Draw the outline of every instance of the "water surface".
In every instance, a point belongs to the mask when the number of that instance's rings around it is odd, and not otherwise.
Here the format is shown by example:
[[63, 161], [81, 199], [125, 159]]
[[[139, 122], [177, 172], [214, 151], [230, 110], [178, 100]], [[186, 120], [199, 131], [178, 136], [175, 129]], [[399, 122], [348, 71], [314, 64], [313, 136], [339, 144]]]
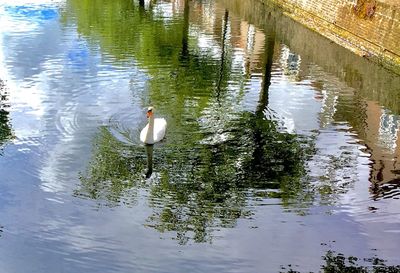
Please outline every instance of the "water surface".
[[[275, 8], [262, 5], [255, 1], [151, 1], [142, 6], [136, 1], [75, 0], [39, 1], [20, 0], [0, 2], [0, 77], [1, 81], [0, 132], [0, 265], [5, 272], [277, 272], [291, 268], [300, 272], [319, 271], [333, 252], [358, 257], [363, 265], [370, 266], [372, 262], [363, 258], [377, 257], [389, 265], [399, 265], [400, 235], [400, 77], [353, 55], [285, 17]], [[145, 113], [148, 105], [153, 105], [157, 115], [168, 119], [167, 139], [153, 146], [143, 146], [139, 140], [140, 129], [146, 124]]]

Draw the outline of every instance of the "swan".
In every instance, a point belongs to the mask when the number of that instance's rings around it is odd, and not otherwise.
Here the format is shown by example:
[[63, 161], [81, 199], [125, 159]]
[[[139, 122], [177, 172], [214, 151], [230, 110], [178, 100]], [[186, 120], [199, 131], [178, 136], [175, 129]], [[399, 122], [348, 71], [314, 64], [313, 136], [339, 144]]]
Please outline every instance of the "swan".
[[163, 118], [154, 118], [154, 109], [153, 107], [149, 107], [147, 111], [147, 117], [149, 121], [147, 125], [142, 129], [140, 135], [140, 139], [143, 143], [148, 144], [153, 144], [160, 141], [164, 138], [166, 130], [167, 124], [166, 120]]

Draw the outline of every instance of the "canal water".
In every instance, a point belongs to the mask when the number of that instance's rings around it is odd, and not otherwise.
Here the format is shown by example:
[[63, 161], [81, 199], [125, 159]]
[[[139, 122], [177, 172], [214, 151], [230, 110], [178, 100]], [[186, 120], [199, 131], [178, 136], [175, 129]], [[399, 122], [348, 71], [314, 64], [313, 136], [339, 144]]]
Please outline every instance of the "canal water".
[[[400, 77], [356, 56], [288, 19], [276, 8], [256, 1], [190, 0], [151, 1], [142, 6], [135, 0], [12, 0], [0, 2], [0, 267], [2, 272], [287, 272], [321, 272], [341, 262], [367, 267], [373, 264], [395, 266], [400, 264]], [[168, 123], [166, 139], [153, 146], [145, 146], [139, 142], [140, 131], [146, 124], [146, 108], [154, 105], [156, 116], [165, 118]]]

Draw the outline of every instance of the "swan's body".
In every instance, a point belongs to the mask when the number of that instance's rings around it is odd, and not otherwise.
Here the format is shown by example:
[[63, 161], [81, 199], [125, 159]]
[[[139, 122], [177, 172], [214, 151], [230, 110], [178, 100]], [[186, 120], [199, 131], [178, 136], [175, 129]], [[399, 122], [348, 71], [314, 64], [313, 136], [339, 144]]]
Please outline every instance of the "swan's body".
[[143, 143], [148, 144], [153, 144], [160, 141], [164, 138], [166, 130], [167, 124], [166, 120], [163, 118], [154, 118], [153, 108], [151, 107], [150, 106], [147, 112], [147, 116], [149, 120], [148, 124], [143, 128], [140, 134], [140, 139]]

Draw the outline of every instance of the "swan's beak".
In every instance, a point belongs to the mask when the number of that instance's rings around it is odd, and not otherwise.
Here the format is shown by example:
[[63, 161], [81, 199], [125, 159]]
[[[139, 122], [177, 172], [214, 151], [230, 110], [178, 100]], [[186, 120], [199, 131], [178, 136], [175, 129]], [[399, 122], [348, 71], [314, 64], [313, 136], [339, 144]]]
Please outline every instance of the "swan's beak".
[[152, 111], [147, 111], [146, 116], [148, 117], [146, 118], [150, 118], [153, 114]]

